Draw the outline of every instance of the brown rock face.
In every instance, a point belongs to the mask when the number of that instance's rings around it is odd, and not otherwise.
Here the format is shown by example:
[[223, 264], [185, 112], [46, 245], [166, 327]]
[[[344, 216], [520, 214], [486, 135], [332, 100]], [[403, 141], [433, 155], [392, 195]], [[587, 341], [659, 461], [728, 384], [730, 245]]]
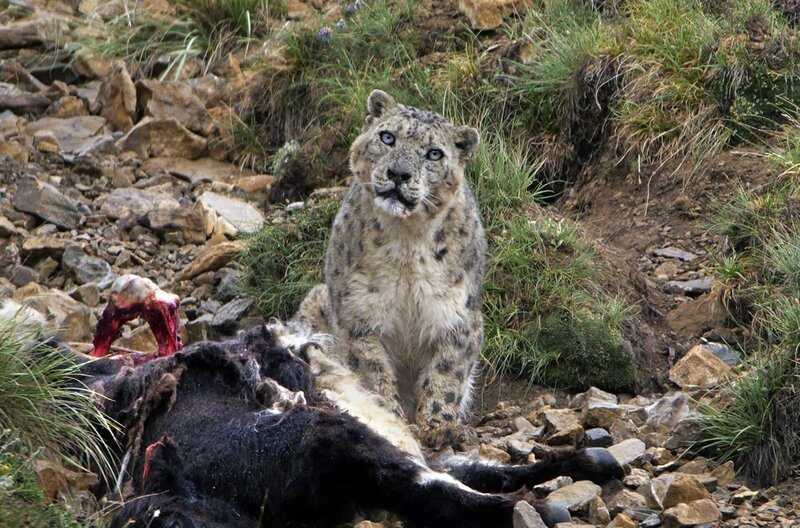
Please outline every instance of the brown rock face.
[[693, 348], [670, 369], [669, 374], [670, 380], [682, 388], [697, 387], [709, 387], [717, 385], [733, 374], [733, 370], [704, 345], [698, 345]]
[[190, 159], [196, 159], [202, 156], [206, 148], [206, 140], [190, 131], [174, 119], [158, 120], [150, 118], [145, 118], [129, 131], [127, 135], [120, 139], [119, 145], [122, 150], [133, 151], [142, 158], [163, 156], [168, 157], [180, 157]]
[[136, 90], [133, 82], [123, 62], [116, 61], [111, 73], [102, 83], [97, 98], [93, 104], [91, 110], [106, 118], [113, 129], [117, 131], [128, 132], [133, 126], [136, 107]]
[[694, 475], [679, 473], [663, 474], [653, 479], [641, 492], [645, 497], [650, 508], [657, 509], [668, 509], [683, 503], [689, 503], [701, 499], [709, 498], [710, 494]]
[[577, 413], [567, 409], [549, 409], [542, 412], [541, 418], [546, 430], [546, 441], [551, 445], [576, 445], [578, 441], [582, 438], [584, 431], [579, 419]]
[[665, 511], [663, 523], [665, 528], [679, 528], [717, 522], [720, 518], [720, 513], [719, 509], [713, 500], [708, 498], [694, 501], [688, 504], [680, 504]]
[[208, 137], [214, 129], [214, 123], [204, 105], [187, 84], [163, 82], [150, 79], [136, 82], [136, 93], [138, 97], [139, 111], [141, 115], [159, 120], [166, 120], [173, 119], [192, 132]]

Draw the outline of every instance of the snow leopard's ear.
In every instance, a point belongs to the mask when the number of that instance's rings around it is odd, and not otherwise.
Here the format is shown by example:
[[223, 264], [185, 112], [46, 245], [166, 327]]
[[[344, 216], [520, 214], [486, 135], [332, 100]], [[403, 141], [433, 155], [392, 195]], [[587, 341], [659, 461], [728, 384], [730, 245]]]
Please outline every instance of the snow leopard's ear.
[[480, 143], [480, 137], [479, 132], [474, 128], [465, 126], [455, 128], [453, 138], [455, 146], [459, 152], [459, 156], [461, 163], [465, 162], [471, 158]]
[[367, 105], [368, 115], [371, 117], [378, 118], [397, 105], [397, 104], [393, 97], [384, 91], [378, 90], [373, 90], [368, 97]]

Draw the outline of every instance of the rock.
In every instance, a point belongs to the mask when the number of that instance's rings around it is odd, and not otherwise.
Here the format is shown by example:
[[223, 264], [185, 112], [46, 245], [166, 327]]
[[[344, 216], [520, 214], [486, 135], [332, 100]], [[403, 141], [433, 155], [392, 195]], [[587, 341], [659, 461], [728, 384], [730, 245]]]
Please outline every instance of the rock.
[[621, 465], [632, 464], [641, 459], [644, 455], [646, 448], [645, 443], [638, 439], [633, 438], [631, 439], [625, 440], [608, 448], [609, 451]]
[[92, 282], [98, 283], [100, 288], [105, 288], [114, 280], [114, 276], [111, 270], [111, 266], [105, 260], [87, 255], [81, 246], [77, 244], [72, 244], [65, 249], [61, 260], [62, 268], [73, 275], [76, 283], [80, 285]]
[[6, 24], [4, 20], [4, 25], [0, 27], [0, 50], [11, 50], [25, 48], [36, 47], [46, 43], [47, 41], [41, 27], [41, 22], [35, 22], [25, 21]]
[[502, 25], [503, 17], [513, 14], [523, 7], [521, 3], [515, 0], [459, 0], [458, 5], [459, 10], [465, 15], [473, 29], [479, 29], [483, 30], [494, 29]]
[[214, 122], [204, 104], [195, 94], [191, 87], [185, 84], [176, 82], [161, 82], [153, 79], [137, 80], [136, 91], [139, 101], [140, 114], [158, 120], [165, 120], [172, 119], [189, 130], [206, 137], [210, 135], [214, 128]]
[[720, 486], [726, 486], [732, 482], [736, 475], [734, 464], [732, 461], [728, 461], [711, 470], [711, 475], [716, 478]]
[[623, 413], [623, 409], [616, 404], [603, 401], [593, 400], [589, 400], [584, 404], [583, 413], [583, 422], [585, 427], [592, 428], [602, 428], [607, 429], [611, 427]]
[[652, 464], [658, 466], [670, 463], [676, 460], [675, 455], [670, 451], [664, 448], [660, 447], [652, 447], [647, 449], [647, 452], [650, 456], [650, 460]]
[[604, 484], [602, 496], [604, 503], [612, 516], [623, 511], [634, 511], [647, 507], [647, 501], [642, 495], [627, 488], [617, 481], [611, 481]]
[[354, 528], [387, 528], [385, 527], [387, 526], [382, 523], [376, 523], [371, 521], [365, 520], [366, 521], [362, 521], [357, 524], [352, 527]]
[[206, 148], [206, 139], [193, 133], [181, 125], [174, 119], [157, 120], [148, 117], [143, 119], [130, 130], [118, 143], [120, 149], [126, 151], [133, 151], [142, 159], [153, 157], [177, 157], [191, 159], [196, 159], [202, 156]]
[[58, 331], [66, 342], [87, 342], [91, 340], [92, 332], [90, 321], [91, 313], [88, 307], [76, 301], [64, 293], [56, 290], [50, 290], [48, 292], [24, 298], [21, 303], [44, 315], [48, 321], [48, 328], [54, 331]]
[[558, 489], [547, 496], [547, 502], [565, 507], [571, 512], [576, 513], [586, 511], [590, 503], [594, 498], [599, 496], [602, 490], [601, 487], [589, 481], [579, 481]]
[[546, 409], [541, 414], [541, 419], [545, 429], [547, 443], [551, 445], [576, 445], [578, 441], [582, 438], [584, 431], [576, 413], [567, 409]]
[[91, 109], [92, 113], [98, 114], [107, 119], [109, 124], [114, 131], [128, 132], [133, 126], [136, 109], [137, 94], [136, 89], [123, 61], [115, 61], [110, 75], [104, 79], [100, 87], [97, 97], [93, 103]]
[[12, 205], [18, 210], [33, 214], [42, 219], [65, 229], [73, 229], [77, 228], [83, 217], [74, 203], [61, 192], [51, 185], [32, 177], [26, 177], [19, 180], [16, 192], [12, 198]]
[[154, 352], [158, 349], [158, 345], [153, 334], [148, 325], [142, 325], [132, 330], [123, 332], [119, 339], [116, 340], [113, 347], [117, 347], [141, 352], [150, 353]]
[[614, 442], [612, 435], [605, 429], [601, 428], [593, 428], [585, 431], [583, 445], [586, 447], [610, 447]]
[[224, 305], [215, 313], [211, 323], [212, 327], [224, 332], [229, 332], [235, 330], [236, 326], [253, 303], [252, 299], [246, 298], [236, 299]]
[[683, 281], [676, 280], [667, 282], [664, 287], [664, 291], [668, 293], [679, 293], [687, 296], [696, 297], [711, 290], [715, 282], [714, 277], [704, 277], [706, 278]]
[[89, 115], [85, 102], [81, 99], [75, 96], [65, 96], [54, 102], [48, 107], [45, 113], [46, 116], [64, 119]]
[[720, 506], [720, 512], [722, 520], [731, 520], [737, 518], [738, 514], [736, 510], [733, 506]]
[[188, 344], [209, 340], [215, 338], [216, 334], [212, 328], [211, 323], [213, 316], [212, 314], [204, 314], [194, 320], [189, 322], [186, 326], [188, 336], [187, 343]]
[[733, 375], [734, 371], [713, 353], [710, 349], [703, 345], [697, 345], [690, 349], [669, 371], [669, 377], [671, 381], [682, 388], [711, 387], [718, 385]]
[[757, 496], [758, 492], [753, 491], [746, 487], [742, 487], [740, 490], [731, 497], [731, 503], [735, 505], [741, 505], [747, 502], [753, 500]]
[[159, 158], [150, 158], [142, 164], [141, 170], [147, 174], [168, 173], [185, 180], [195, 185], [204, 182], [234, 182], [244, 174], [251, 174], [246, 170], [242, 170], [236, 166], [209, 158], [200, 158], [196, 160], [190, 160], [178, 158]]
[[9, 278], [12, 284], [17, 287], [22, 287], [29, 283], [37, 281], [39, 277], [39, 272], [36, 270], [27, 266], [21, 265], [16, 265], [11, 270]]
[[35, 269], [38, 274], [38, 278], [39, 282], [46, 282], [49, 278], [55, 271], [58, 267], [58, 262], [54, 259], [50, 257], [45, 257], [36, 264]]
[[647, 484], [648, 484], [651, 479], [650, 475], [647, 471], [637, 468], [633, 468], [630, 473], [624, 477], [623, 482], [626, 486], [633, 488], [638, 488]]
[[733, 350], [723, 343], [708, 342], [701, 345], [710, 351], [724, 363], [730, 367], [736, 367], [741, 362], [742, 358], [741, 354]]
[[668, 258], [677, 259], [687, 262], [693, 261], [697, 258], [695, 254], [673, 247], [666, 247], [668, 248], [658, 249], [652, 252], [656, 256]]
[[610, 521], [610, 514], [605, 504], [600, 496], [596, 496], [588, 504], [586, 517], [589, 522], [596, 525], [607, 525]]
[[479, 457], [485, 460], [502, 463], [507, 463], [511, 460], [511, 456], [507, 452], [487, 444], [481, 444], [478, 451]]
[[52, 117], [46, 117], [27, 124], [25, 128], [27, 135], [34, 136], [37, 132], [44, 131], [50, 132], [56, 140], [62, 151], [67, 153], [78, 152], [83, 148], [94, 138], [103, 132], [106, 122], [105, 118], [98, 116], [81, 116], [63, 119]]
[[71, 296], [89, 307], [94, 308], [100, 304], [100, 290], [97, 284], [91, 282], [82, 285], [75, 289]]
[[194, 259], [189, 266], [182, 271], [177, 278], [180, 280], [185, 280], [193, 278], [200, 274], [210, 270], [218, 270], [227, 264], [237, 255], [242, 251], [244, 245], [240, 242], [224, 242], [216, 244], [203, 246], [199, 248]]
[[607, 525], [607, 528], [636, 528], [637, 524], [631, 519], [625, 515], [620, 513]]
[[60, 145], [54, 134], [48, 130], [39, 130], [33, 134], [33, 147], [40, 152], [43, 152], [57, 154], [61, 149]]
[[276, 178], [272, 175], [254, 175], [252, 176], [244, 176], [237, 178], [234, 182], [235, 186], [245, 192], [252, 195], [266, 195], [269, 191]]
[[235, 235], [239, 232], [247, 233], [251, 233], [261, 227], [264, 223], [264, 218], [260, 211], [248, 203], [241, 200], [227, 197], [211, 192], [205, 192], [199, 197], [198, 201], [214, 212], [228, 224], [230, 228], [226, 230], [226, 234]]
[[666, 320], [672, 330], [683, 336], [689, 337], [704, 332], [724, 323], [729, 316], [718, 292], [712, 292], [681, 304], [666, 314]]
[[147, 225], [156, 232], [167, 233], [178, 233], [182, 244], [204, 244], [207, 238], [205, 211], [201, 205], [195, 204], [194, 206], [171, 209], [163, 208], [148, 212], [146, 216]]
[[520, 501], [515, 504], [513, 515], [513, 528], [546, 528], [546, 525], [535, 508], [525, 501]]
[[171, 212], [181, 207], [178, 201], [170, 196], [162, 193], [138, 189], [133, 187], [128, 187], [113, 190], [101, 206], [101, 212], [111, 219], [117, 220], [132, 215], [142, 217], [153, 211], [164, 211]]
[[583, 409], [590, 402], [601, 402], [615, 405], [619, 403], [617, 396], [613, 394], [604, 391], [595, 387], [590, 387], [587, 391], [577, 394], [570, 399], [569, 406], [573, 408], [579, 408]]
[[648, 485], [638, 490], [646, 499], [648, 507], [659, 510], [665, 510], [682, 503], [688, 503], [693, 501], [710, 497], [709, 491], [692, 475], [681, 473], [669, 473], [653, 478]]
[[533, 486], [533, 490], [545, 494], [551, 493], [556, 490], [571, 484], [574, 482], [572, 478], [567, 476], [560, 476], [550, 480]]
[[624, 440], [639, 437], [641, 433], [639, 429], [631, 419], [620, 418], [611, 426], [610, 431], [615, 443], [618, 443]]
[[646, 407], [647, 417], [646, 426], [650, 429], [663, 434], [667, 434], [676, 428], [679, 422], [691, 414], [692, 410], [689, 404], [689, 397], [684, 393], [680, 392], [676, 392], [665, 395], [650, 405]]
[[48, 257], [59, 260], [63, 254], [67, 244], [67, 240], [51, 236], [34, 236], [26, 239], [23, 243], [21, 253], [26, 260], [31, 262], [35, 262]]
[[663, 521], [665, 528], [676, 528], [700, 525], [708, 523], [716, 523], [721, 517], [719, 509], [713, 500], [706, 498], [687, 504], [681, 504], [669, 509], [664, 512]]

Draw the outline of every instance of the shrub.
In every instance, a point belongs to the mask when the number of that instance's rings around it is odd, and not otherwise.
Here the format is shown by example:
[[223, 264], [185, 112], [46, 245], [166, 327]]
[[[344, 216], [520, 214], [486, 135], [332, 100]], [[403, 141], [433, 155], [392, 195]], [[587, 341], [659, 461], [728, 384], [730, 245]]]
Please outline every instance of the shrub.
[[246, 239], [246, 249], [238, 260], [243, 270], [240, 286], [242, 293], [255, 300], [260, 311], [266, 315], [287, 319], [292, 316], [307, 293], [315, 285], [323, 282], [322, 274], [330, 228], [339, 205], [339, 199], [325, 198], [314, 204], [308, 204], [303, 209], [293, 212], [284, 223], [273, 223], [262, 228]]

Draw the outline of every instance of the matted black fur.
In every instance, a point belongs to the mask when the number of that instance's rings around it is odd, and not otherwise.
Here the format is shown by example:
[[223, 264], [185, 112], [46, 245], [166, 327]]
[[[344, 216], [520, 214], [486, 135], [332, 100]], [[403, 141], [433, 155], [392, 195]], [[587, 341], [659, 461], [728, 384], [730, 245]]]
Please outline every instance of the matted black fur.
[[[126, 435], [119, 441], [130, 454], [125, 476], [134, 497], [115, 513], [110, 527], [136, 526], [156, 528], [229, 527], [331, 527], [354, 518], [362, 511], [386, 510], [405, 520], [406, 526], [446, 528], [492, 528], [512, 526], [513, 507], [518, 500], [529, 500], [551, 524], [568, 518], [568, 514], [533, 498], [525, 489], [562, 474], [599, 481], [622, 476], [622, 470], [606, 450], [560, 451], [535, 464], [523, 466], [495, 466], [457, 461], [439, 461], [440, 472], [433, 471], [348, 414], [339, 411], [317, 392], [304, 349], [290, 350], [282, 347], [271, 327], [261, 327], [220, 343], [203, 342], [175, 355], [134, 367], [117, 358], [102, 359], [83, 366], [89, 384], [109, 398], [105, 411], [123, 425]], [[307, 402], [280, 409], [271, 407], [285, 395], [277, 384], [293, 392], [303, 391]]]

